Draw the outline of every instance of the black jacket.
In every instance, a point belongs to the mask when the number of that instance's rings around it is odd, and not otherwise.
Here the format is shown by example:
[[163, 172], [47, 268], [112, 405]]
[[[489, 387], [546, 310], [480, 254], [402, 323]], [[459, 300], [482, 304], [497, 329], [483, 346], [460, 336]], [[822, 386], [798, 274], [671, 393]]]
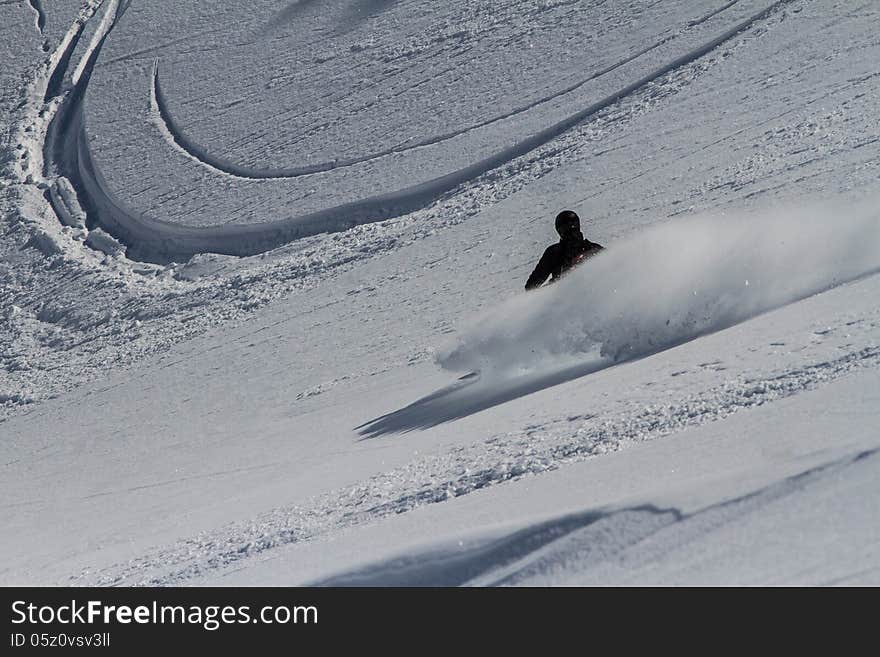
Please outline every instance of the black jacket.
[[561, 240], [546, 249], [533, 272], [529, 277], [525, 285], [527, 291], [541, 286], [551, 276], [551, 282], [558, 279], [571, 268], [602, 250], [602, 246], [586, 239], [574, 238]]

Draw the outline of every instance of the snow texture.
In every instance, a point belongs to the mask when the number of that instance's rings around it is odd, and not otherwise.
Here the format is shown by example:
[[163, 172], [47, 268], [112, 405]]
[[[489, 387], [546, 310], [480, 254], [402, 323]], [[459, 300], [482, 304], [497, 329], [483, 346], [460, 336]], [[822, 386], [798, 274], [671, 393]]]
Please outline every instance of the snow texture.
[[[880, 407], [880, 201], [879, 3], [826, 0], [487, 0], [129, 2], [125, 0], [0, 1], [0, 521], [0, 584], [773, 584], [877, 584], [880, 570], [876, 516]], [[553, 285], [527, 294], [521, 286], [554, 235], [551, 218], [565, 207], [583, 216], [585, 235], [608, 249]]]

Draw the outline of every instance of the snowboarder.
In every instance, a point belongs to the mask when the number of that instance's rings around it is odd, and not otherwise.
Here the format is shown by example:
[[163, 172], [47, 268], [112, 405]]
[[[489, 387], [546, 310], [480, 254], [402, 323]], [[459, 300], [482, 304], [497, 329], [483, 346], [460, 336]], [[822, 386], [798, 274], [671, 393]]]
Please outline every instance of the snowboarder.
[[555, 221], [555, 227], [560, 236], [560, 241], [548, 247], [543, 254], [533, 272], [529, 277], [525, 285], [526, 291], [540, 287], [551, 276], [551, 283], [557, 280], [570, 269], [603, 249], [601, 245], [591, 242], [583, 237], [580, 228], [580, 218], [574, 211], [564, 210], [557, 215]]

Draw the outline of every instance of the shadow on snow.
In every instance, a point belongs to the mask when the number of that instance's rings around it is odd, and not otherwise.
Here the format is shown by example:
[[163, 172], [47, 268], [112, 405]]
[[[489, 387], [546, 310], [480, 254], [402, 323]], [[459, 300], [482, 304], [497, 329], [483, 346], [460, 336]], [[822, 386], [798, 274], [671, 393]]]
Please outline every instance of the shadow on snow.
[[381, 416], [359, 426], [355, 430], [365, 439], [429, 428], [451, 421], [463, 418], [487, 409], [556, 385], [585, 376], [612, 365], [609, 360], [596, 359], [563, 369], [526, 374], [511, 378], [490, 378], [476, 374], [467, 375], [454, 384], [441, 389], [398, 410]]

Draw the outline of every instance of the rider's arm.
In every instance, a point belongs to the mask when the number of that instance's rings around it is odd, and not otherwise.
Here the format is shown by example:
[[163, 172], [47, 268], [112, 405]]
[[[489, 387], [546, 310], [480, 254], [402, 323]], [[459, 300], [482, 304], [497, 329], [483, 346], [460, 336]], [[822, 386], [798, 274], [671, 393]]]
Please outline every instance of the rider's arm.
[[526, 290], [534, 289], [541, 286], [552, 273], [554, 268], [555, 252], [554, 245], [547, 248], [532, 273], [529, 277], [525, 285]]

